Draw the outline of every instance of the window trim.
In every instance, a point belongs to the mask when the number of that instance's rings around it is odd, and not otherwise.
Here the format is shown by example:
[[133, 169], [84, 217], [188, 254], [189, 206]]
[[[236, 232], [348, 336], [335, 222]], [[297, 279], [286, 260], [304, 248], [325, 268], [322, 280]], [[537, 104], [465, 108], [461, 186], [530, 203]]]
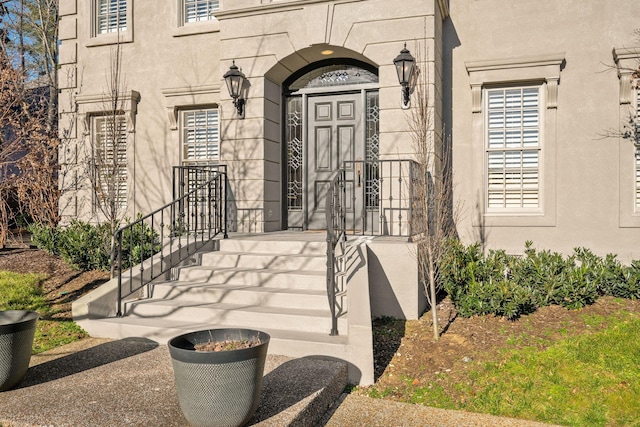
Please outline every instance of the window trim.
[[[472, 217], [473, 227], [552, 227], [556, 225], [556, 162], [558, 90], [561, 72], [565, 61], [565, 53], [507, 59], [475, 61], [465, 63], [469, 75], [472, 119], [472, 158], [481, 160], [474, 162], [471, 170], [472, 182], [481, 183], [476, 192], [479, 198], [477, 205], [480, 212]], [[484, 89], [499, 87], [519, 87], [531, 85], [540, 85], [540, 138], [542, 150], [539, 159], [539, 202], [540, 210], [536, 212], [511, 211], [499, 212], [487, 212], [485, 177], [486, 162], [485, 155], [485, 138]]]
[[619, 228], [635, 228], [640, 227], [640, 208], [637, 204], [637, 165], [636, 156], [639, 149], [633, 143], [630, 139], [624, 137], [625, 130], [628, 130], [630, 117], [636, 116], [636, 120], [640, 120], [640, 89], [638, 79], [634, 79], [634, 72], [640, 64], [640, 47], [633, 48], [613, 48], [612, 55], [616, 66], [619, 83], [618, 101], [620, 118], [618, 143], [619, 153]]
[[126, 0], [126, 30], [106, 33], [99, 33], [98, 13], [100, 0], [91, 0], [90, 21], [90, 37], [86, 44], [87, 47], [98, 46], [121, 43], [129, 43], [133, 42], [133, 30], [134, 26], [133, 13], [133, 0]]

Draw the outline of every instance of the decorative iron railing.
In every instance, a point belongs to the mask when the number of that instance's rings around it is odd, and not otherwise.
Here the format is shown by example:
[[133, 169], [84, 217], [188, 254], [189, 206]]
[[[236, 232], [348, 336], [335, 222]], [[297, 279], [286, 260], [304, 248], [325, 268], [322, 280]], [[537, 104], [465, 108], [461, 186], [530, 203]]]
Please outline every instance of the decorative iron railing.
[[337, 325], [339, 316], [343, 313], [343, 308], [338, 301], [338, 296], [345, 292], [345, 284], [339, 281], [345, 274], [346, 264], [345, 259], [347, 235], [374, 235], [405, 236], [409, 238], [423, 232], [415, 228], [418, 221], [413, 220], [423, 212], [416, 212], [412, 197], [415, 191], [426, 191], [415, 188], [415, 175], [419, 169], [416, 162], [412, 160], [379, 160], [377, 161], [345, 161], [343, 167], [334, 174], [327, 190], [325, 209], [327, 228], [327, 291], [332, 319], [331, 335], [338, 335]]
[[[158, 209], [117, 230], [114, 235], [114, 248], [112, 252], [112, 263], [115, 267], [118, 283], [117, 306], [117, 317], [122, 316], [122, 306], [124, 300], [140, 290], [154, 279], [168, 272], [206, 245], [215, 237], [220, 234], [227, 238], [227, 176], [225, 164], [215, 166], [181, 166], [173, 168], [173, 201]], [[140, 274], [134, 274], [137, 267]]]

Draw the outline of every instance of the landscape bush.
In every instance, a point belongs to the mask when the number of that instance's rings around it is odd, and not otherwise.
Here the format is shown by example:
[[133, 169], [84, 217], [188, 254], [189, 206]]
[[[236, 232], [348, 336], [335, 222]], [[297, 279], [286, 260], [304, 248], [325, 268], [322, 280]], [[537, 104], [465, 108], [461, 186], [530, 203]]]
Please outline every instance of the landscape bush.
[[[40, 224], [33, 224], [29, 226], [32, 243], [37, 247], [44, 250], [53, 255], [59, 256], [69, 264], [80, 270], [86, 271], [91, 270], [110, 270], [112, 238], [108, 224], [93, 224], [73, 219], [66, 227], [52, 227]], [[124, 232], [122, 241], [123, 251], [122, 257], [124, 269], [136, 264], [147, 258], [160, 250], [159, 234], [145, 223], [139, 222]]]
[[160, 251], [161, 247], [158, 232], [142, 221], [137, 221], [132, 227], [125, 229], [122, 235], [122, 257], [123, 269], [126, 269], [133, 265], [139, 264], [147, 258]]
[[464, 317], [491, 314], [512, 319], [528, 314], [543, 306], [559, 305], [572, 309], [580, 308], [593, 303], [601, 295], [636, 299], [640, 297], [640, 261], [634, 261], [628, 266], [622, 265], [612, 253], [601, 258], [585, 248], [575, 248], [571, 255], [564, 256], [556, 252], [535, 250], [531, 241], [526, 242], [523, 256], [507, 254], [504, 250], [490, 250], [486, 255], [481, 252], [479, 244], [465, 246], [457, 240], [451, 240], [439, 265], [439, 275], [444, 289], [450, 297], [460, 315]]

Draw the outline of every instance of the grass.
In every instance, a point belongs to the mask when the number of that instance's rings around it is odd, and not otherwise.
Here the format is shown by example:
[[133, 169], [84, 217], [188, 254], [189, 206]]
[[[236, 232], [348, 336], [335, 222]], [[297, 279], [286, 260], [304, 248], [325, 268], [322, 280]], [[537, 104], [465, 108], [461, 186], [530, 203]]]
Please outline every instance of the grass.
[[37, 354], [80, 339], [87, 336], [86, 332], [71, 320], [56, 320], [52, 318], [55, 312], [48, 303], [42, 287], [43, 276], [34, 274], [22, 274], [0, 271], [0, 310], [29, 310], [38, 312], [41, 316], [37, 323], [34, 341], [33, 354]]
[[[434, 383], [424, 386], [414, 386], [408, 378], [401, 400], [449, 409], [457, 409], [532, 420], [570, 426], [640, 426], [640, 326], [640, 317], [628, 312], [625, 316], [595, 317], [584, 319], [598, 327], [597, 331], [564, 338], [550, 345], [542, 351], [534, 345], [505, 351], [498, 361], [477, 365], [469, 371], [468, 380], [456, 386], [458, 398], [452, 398], [442, 386]], [[383, 392], [376, 391], [372, 397], [385, 397]], [[527, 337], [517, 337], [518, 342]]]

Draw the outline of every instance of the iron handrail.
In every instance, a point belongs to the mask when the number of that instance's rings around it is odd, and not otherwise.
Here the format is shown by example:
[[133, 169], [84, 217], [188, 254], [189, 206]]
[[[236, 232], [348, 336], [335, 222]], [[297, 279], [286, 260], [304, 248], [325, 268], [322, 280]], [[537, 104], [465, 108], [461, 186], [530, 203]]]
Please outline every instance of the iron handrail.
[[325, 201], [325, 214], [327, 229], [327, 270], [326, 277], [328, 298], [332, 320], [331, 335], [338, 335], [338, 319], [342, 309], [337, 298], [339, 291], [337, 278], [345, 274], [345, 264], [340, 260], [346, 251], [347, 234], [406, 236], [410, 240], [422, 231], [416, 228], [416, 219], [424, 213], [417, 212], [412, 200], [415, 189], [414, 184], [416, 180], [417, 163], [410, 159], [386, 159], [374, 161], [345, 161], [340, 169], [336, 171], [330, 180]]
[[337, 321], [338, 311], [336, 294], [337, 292], [337, 285], [336, 274], [339, 267], [337, 263], [336, 250], [338, 242], [346, 242], [346, 217], [344, 214], [344, 205], [343, 201], [345, 196], [345, 169], [341, 167], [334, 175], [330, 181], [325, 202], [325, 214], [327, 229], [327, 291], [331, 315], [332, 324], [330, 334], [333, 336], [338, 335]]
[[[227, 174], [225, 165], [213, 166], [198, 166], [175, 167], [173, 176], [174, 182], [174, 200], [158, 209], [117, 230], [114, 234], [114, 243], [110, 262], [115, 266], [117, 277], [117, 303], [116, 316], [122, 317], [122, 304], [125, 299], [141, 289], [155, 279], [168, 272], [206, 245], [215, 237], [221, 233], [227, 239]], [[197, 185], [186, 193], [184, 181], [178, 182], [178, 177], [184, 178], [184, 173], [190, 174]], [[139, 267], [139, 280], [134, 280], [134, 264]], [[128, 288], [124, 289], [123, 276], [128, 270]], [[126, 249], [126, 259], [122, 258]]]

